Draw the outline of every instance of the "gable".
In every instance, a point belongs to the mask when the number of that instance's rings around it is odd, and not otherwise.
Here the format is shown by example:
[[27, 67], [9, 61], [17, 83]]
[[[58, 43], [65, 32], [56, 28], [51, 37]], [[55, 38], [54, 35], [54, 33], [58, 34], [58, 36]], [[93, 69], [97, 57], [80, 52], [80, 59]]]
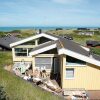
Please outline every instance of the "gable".
[[19, 45], [35, 45], [35, 40], [39, 41], [38, 42], [38, 44], [40, 44], [45, 43], [50, 41], [52, 40], [44, 37], [41, 37], [33, 40], [31, 40], [27, 42], [25, 42]]
[[37, 39], [41, 37], [47, 38], [51, 40], [58, 40], [58, 38], [53, 36], [49, 34], [42, 33], [34, 36], [28, 37], [30, 38], [23, 39], [17, 42], [11, 43], [10, 46], [11, 47], [19, 45], [30, 41], [33, 40]]
[[[77, 59], [79, 59], [85, 62], [88, 62], [89, 63], [100, 67], [100, 60], [96, 59], [96, 57], [92, 56], [93, 57], [89, 56], [83, 55], [79, 53], [75, 52], [72, 51], [64, 48], [60, 49], [58, 51], [60, 55], [63, 54], [73, 57]], [[99, 58], [100, 58], [100, 57], [99, 56]]]

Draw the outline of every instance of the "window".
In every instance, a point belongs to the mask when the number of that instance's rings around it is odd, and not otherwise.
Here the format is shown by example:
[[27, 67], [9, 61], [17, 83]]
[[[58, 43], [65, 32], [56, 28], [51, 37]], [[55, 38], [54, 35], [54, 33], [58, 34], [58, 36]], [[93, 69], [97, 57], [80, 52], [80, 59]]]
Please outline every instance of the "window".
[[35, 40], [34, 40], [27, 42], [20, 45], [35, 45]]
[[47, 69], [51, 69], [52, 65], [52, 58], [50, 57], [36, 57], [35, 60], [35, 66], [40, 68], [40, 69], [45, 67]]
[[15, 55], [18, 56], [27, 56], [27, 48], [15, 48]]
[[50, 41], [50, 39], [44, 37], [40, 37], [42, 38], [39, 38], [39, 42], [38, 43], [40, 44]]
[[29, 56], [29, 54], [33, 48], [15, 48], [15, 55], [18, 56]]
[[57, 48], [56, 48], [54, 49], [53, 49], [46, 51], [40, 54], [57, 54]]
[[70, 79], [74, 78], [74, 68], [68, 69], [67, 67], [66, 72], [66, 79]]
[[79, 65], [86, 65], [86, 62], [83, 61], [72, 57], [70, 56], [66, 56], [66, 65], [73, 65], [71, 66], [76, 65], [76, 66]]

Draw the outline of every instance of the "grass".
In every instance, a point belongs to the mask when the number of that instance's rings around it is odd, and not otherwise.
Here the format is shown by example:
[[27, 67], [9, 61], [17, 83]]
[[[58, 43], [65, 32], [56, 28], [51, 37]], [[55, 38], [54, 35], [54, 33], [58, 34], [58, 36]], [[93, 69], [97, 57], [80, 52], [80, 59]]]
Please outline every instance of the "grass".
[[0, 52], [0, 86], [3, 86], [6, 92], [8, 97], [9, 97], [9, 100], [58, 100], [62, 99], [57, 96], [55, 96], [48, 92], [42, 90], [38, 87], [32, 85], [31, 83], [27, 82], [16, 76], [10, 72], [7, 71], [3, 69], [3, 66], [7, 64], [11, 64], [12, 62], [11, 52]]
[[36, 30], [32, 30], [24, 29], [25, 30], [20, 30], [20, 35], [16, 36], [22, 38], [26, 38], [32, 36], [36, 34]]
[[92, 47], [91, 49], [93, 52], [94, 53], [100, 55], [100, 48], [96, 48]]

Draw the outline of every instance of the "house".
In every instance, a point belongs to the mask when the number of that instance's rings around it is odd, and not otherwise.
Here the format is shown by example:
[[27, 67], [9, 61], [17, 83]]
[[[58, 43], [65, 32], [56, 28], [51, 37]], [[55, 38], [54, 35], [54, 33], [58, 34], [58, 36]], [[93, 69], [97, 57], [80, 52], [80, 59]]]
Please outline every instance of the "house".
[[56, 31], [63, 30], [63, 28], [56, 28]]
[[60, 85], [62, 89], [70, 88], [74, 88], [90, 90], [100, 90], [100, 78], [99, 80], [100, 74], [100, 56], [98, 56], [94, 54], [90, 54], [90, 53], [89, 49], [74, 42], [65, 38], [51, 34], [47, 33], [42, 33], [40, 34], [26, 38], [17, 42], [11, 43], [10, 46], [12, 49], [13, 62], [15, 63], [23, 61], [28, 63], [28, 62], [32, 64], [32, 69], [34, 74], [34, 72], [35, 68], [40, 69], [44, 68], [48, 73], [53, 73], [50, 75], [60, 75], [59, 78], [61, 84]]
[[100, 41], [87, 40], [86, 43], [87, 46], [94, 47], [99, 47], [100, 45]]
[[6, 37], [1, 37], [0, 40], [0, 50], [8, 50], [6, 51], [11, 50], [10, 44], [13, 42], [15, 42], [21, 40], [21, 39], [9, 34], [10, 35], [4, 36]]
[[87, 32], [79, 32], [78, 35], [81, 35], [92, 36], [94, 35], [94, 32], [90, 31], [92, 32], [89, 31]]
[[86, 30], [84, 31], [89, 30], [91, 29], [88, 28], [77, 28], [77, 30]]

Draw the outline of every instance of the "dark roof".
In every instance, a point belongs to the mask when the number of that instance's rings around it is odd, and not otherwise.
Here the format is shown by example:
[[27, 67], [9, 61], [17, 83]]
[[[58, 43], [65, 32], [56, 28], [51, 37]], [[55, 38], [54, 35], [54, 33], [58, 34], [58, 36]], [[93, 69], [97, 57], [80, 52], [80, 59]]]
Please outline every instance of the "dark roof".
[[93, 58], [99, 61], [100, 61], [100, 56], [95, 54], [92, 54]]
[[[76, 43], [75, 42], [59, 36], [57, 36], [59, 39], [55, 41], [51, 41], [40, 45], [34, 48], [34, 50], [33, 48], [31, 52], [37, 50], [48, 46], [56, 43], [57, 45], [57, 49], [64, 48], [69, 50], [80, 54], [88, 57], [90, 56], [90, 52], [82, 48], [80, 44]], [[92, 57], [96, 60], [100, 61], [100, 56], [96, 55], [97, 54], [92, 54]], [[51, 34], [47, 34], [50, 35], [51, 35]], [[54, 36], [56, 37], [55, 34]], [[54, 35], [52, 35], [52, 36], [53, 36]]]
[[[60, 38], [60, 42], [64, 48], [70, 50], [74, 52], [79, 53], [86, 56], [89, 56], [89, 52], [82, 48], [81, 46], [74, 42], [64, 38]], [[60, 48], [62, 48], [61, 45]]]
[[16, 42], [22, 39], [16, 37], [12, 35], [7, 35], [9, 36], [1, 37], [0, 40], [0, 46], [4, 47], [8, 49], [11, 49], [10, 46], [11, 43]]
[[100, 41], [96, 41], [88, 40], [86, 42], [87, 45], [96, 46], [100, 46]]
[[65, 48], [69, 50], [73, 51], [77, 53], [79, 53], [86, 56], [89, 56], [89, 52], [84, 49], [78, 44], [70, 40], [60, 37], [59, 36], [59, 40], [55, 41], [51, 41], [40, 45], [41, 46], [38, 46], [31, 50], [33, 51], [30, 52], [37, 50], [48, 46], [53, 44], [57, 43], [57, 47], [58, 49], [63, 48]]
[[44, 43], [32, 49], [30, 52], [43, 48], [56, 43], [56, 41], [49, 41], [51, 42]]

